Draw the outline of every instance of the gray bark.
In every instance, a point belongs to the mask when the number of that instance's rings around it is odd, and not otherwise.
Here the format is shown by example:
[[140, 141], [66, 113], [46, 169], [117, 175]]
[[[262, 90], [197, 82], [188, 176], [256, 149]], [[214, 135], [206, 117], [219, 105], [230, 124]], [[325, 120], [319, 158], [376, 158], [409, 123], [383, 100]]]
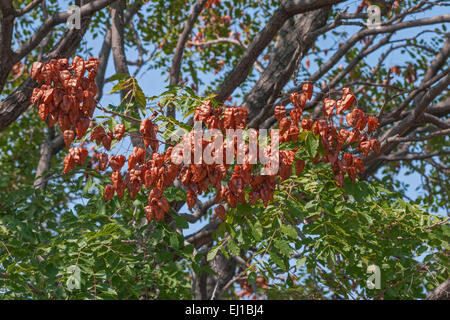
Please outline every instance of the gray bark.
[[428, 295], [426, 299], [429, 300], [450, 300], [450, 279], [448, 279], [444, 282]]
[[251, 119], [252, 126], [256, 127], [269, 116], [273, 114], [274, 103], [283, 88], [290, 78], [298, 64], [297, 62], [307, 53], [316, 40], [317, 36], [308, 36], [314, 31], [322, 27], [326, 24], [331, 9], [331, 5], [318, 10], [298, 15], [288, 20], [282, 28], [276, 42], [268, 65], [246, 99], [243, 106], [249, 110], [249, 119]]

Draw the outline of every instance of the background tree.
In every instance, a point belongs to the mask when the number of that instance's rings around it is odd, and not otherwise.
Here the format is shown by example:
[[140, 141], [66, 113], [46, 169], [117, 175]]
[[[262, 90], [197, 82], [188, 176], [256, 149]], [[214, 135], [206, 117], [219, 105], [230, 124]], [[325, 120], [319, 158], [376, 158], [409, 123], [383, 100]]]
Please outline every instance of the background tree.
[[[450, 47], [448, 1], [363, 1], [359, 3], [335, 0], [249, 1], [202, 0], [194, 1], [82, 0], [71, 3], [81, 7], [81, 29], [66, 29], [67, 3], [49, 0], [0, 1], [1, 18], [0, 41], [0, 131], [1, 163], [0, 189], [0, 294], [8, 298], [229, 298], [238, 295], [259, 298], [423, 298], [437, 287], [431, 298], [448, 297], [448, 144], [450, 100], [448, 96]], [[381, 153], [370, 153], [365, 159], [365, 171], [357, 184], [345, 183], [345, 189], [338, 188], [328, 166], [308, 164], [302, 175], [295, 175], [277, 186], [274, 200], [267, 208], [260, 203], [229, 208], [225, 222], [211, 216], [213, 191], [200, 199], [191, 212], [184, 206], [186, 194], [179, 184], [169, 188], [166, 195], [171, 204], [170, 220], [147, 224], [144, 215], [145, 195], [104, 203], [103, 191], [110, 178], [86, 166], [62, 175], [64, 140], [60, 128], [47, 128], [29, 102], [34, 88], [40, 85], [28, 75], [33, 61], [47, 62], [54, 58], [98, 56], [97, 97], [99, 106], [111, 104], [93, 115], [99, 120], [113, 112], [141, 119], [160, 105], [166, 105], [167, 118], [158, 118], [167, 131], [192, 124], [187, 116], [200, 101], [214, 96], [215, 102], [246, 107], [251, 128], [276, 128], [275, 106], [291, 107], [289, 94], [300, 91], [303, 83], [314, 83], [315, 95], [306, 105], [305, 113], [316, 119], [321, 115], [324, 97], [340, 98], [343, 87], [350, 87], [361, 110], [376, 116], [380, 125], [376, 133], [381, 143]], [[136, 82], [134, 77], [143, 77], [152, 70], [159, 70], [169, 90], [155, 97], [142, 88], [147, 80]], [[408, 200], [405, 184], [398, 176], [399, 171], [420, 174], [422, 196]], [[367, 266], [377, 264], [382, 270], [382, 288], [373, 290], [366, 287]], [[376, 28], [367, 27], [367, 5], [380, 5], [382, 24]], [[66, 285], [73, 264], [82, 270], [81, 289], [70, 291]], [[299, 142], [309, 158], [321, 147], [313, 138]], [[138, 127], [125, 121], [132, 146], [139, 144]], [[186, 229], [202, 220], [203, 224], [199, 231], [186, 235]], [[118, 99], [103, 95], [112, 81]], [[129, 148], [125, 141], [116, 148]]]

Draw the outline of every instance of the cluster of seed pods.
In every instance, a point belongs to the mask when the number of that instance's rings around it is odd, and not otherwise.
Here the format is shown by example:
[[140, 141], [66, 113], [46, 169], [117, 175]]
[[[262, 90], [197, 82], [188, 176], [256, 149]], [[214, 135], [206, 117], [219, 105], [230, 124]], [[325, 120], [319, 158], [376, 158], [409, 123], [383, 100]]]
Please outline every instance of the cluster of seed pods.
[[[380, 153], [380, 144], [378, 139], [370, 139], [368, 135], [374, 132], [378, 126], [377, 118], [369, 116], [367, 118], [362, 110], [355, 108], [346, 115], [346, 122], [352, 128], [351, 132], [344, 128], [338, 129], [334, 124], [332, 120], [333, 115], [337, 116], [342, 112], [350, 109], [354, 107], [356, 100], [355, 96], [351, 92], [349, 88], [343, 88], [343, 94], [340, 100], [336, 100], [329, 98], [325, 98], [323, 102], [323, 113], [325, 118], [314, 121], [307, 118], [302, 118], [303, 111], [306, 105], [306, 101], [311, 98], [313, 89], [311, 84], [307, 83], [302, 86], [302, 93], [291, 93], [290, 100], [294, 107], [290, 112], [290, 117], [286, 117], [286, 110], [284, 106], [279, 106], [275, 107], [275, 115], [279, 124], [280, 132], [280, 142], [297, 141], [300, 131], [300, 127], [305, 131], [312, 131], [314, 135], [319, 136], [325, 155], [321, 159], [319, 152], [312, 160], [313, 164], [321, 161], [330, 163], [339, 186], [343, 188], [345, 173], [354, 183], [358, 172], [364, 173], [364, 163], [361, 157], [352, 154], [348, 152], [339, 157], [343, 149], [347, 148], [354, 144], [358, 147], [355, 151], [360, 150], [362, 155], [366, 157], [371, 149], [376, 153]], [[289, 166], [294, 157], [297, 149], [283, 151], [286, 153], [284, 162]], [[296, 162], [296, 168], [304, 164]], [[286, 175], [290, 170], [286, 169]], [[281, 157], [280, 161], [282, 164], [283, 160]], [[367, 125], [367, 132], [364, 131]]]
[[[300, 175], [305, 167], [305, 160], [295, 158], [298, 149], [280, 150], [277, 169], [262, 174], [260, 165], [256, 162], [248, 144], [239, 145], [235, 139], [227, 140], [220, 145], [211, 147], [213, 141], [205, 139], [203, 135], [197, 136], [194, 129], [187, 134], [187, 148], [168, 147], [164, 152], [159, 152], [158, 127], [152, 120], [153, 118], [140, 121], [140, 137], [143, 147], [135, 146], [128, 159], [123, 155], [109, 155], [104, 152], [94, 151], [89, 162], [97, 170], [101, 171], [112, 168], [111, 185], [107, 185], [104, 190], [105, 200], [109, 201], [115, 194], [122, 199], [127, 189], [131, 200], [143, 189], [148, 189], [148, 204], [144, 207], [147, 220], [161, 221], [170, 210], [170, 205], [163, 192], [178, 179], [187, 192], [186, 204], [191, 210], [196, 205], [198, 196], [204, 193], [216, 191], [216, 206], [214, 216], [224, 220], [227, 214], [222, 202], [233, 208], [239, 203], [256, 204], [260, 199], [266, 207], [272, 201], [278, 177], [280, 182], [290, 178], [294, 166], [296, 175]], [[76, 56], [69, 66], [67, 59], [52, 60], [47, 64], [33, 63], [31, 77], [43, 85], [33, 91], [31, 102], [37, 105], [39, 116], [51, 126], [58, 122], [69, 151], [64, 160], [64, 173], [70, 172], [76, 165], [82, 166], [89, 154], [83, 143], [77, 147], [70, 148], [76, 134], [80, 140], [91, 125], [90, 141], [102, 146], [109, 152], [112, 140], [121, 140], [125, 134], [125, 125], [117, 124], [113, 130], [108, 130], [91, 120], [96, 106], [95, 97], [97, 90], [94, 80], [99, 60], [91, 58], [86, 61]], [[369, 139], [364, 131], [367, 124], [367, 134], [373, 133], [379, 125], [375, 117], [366, 117], [362, 111], [356, 108], [346, 115], [347, 124], [354, 129], [350, 132], [345, 129], [337, 130], [331, 119], [333, 114], [338, 114], [353, 107], [356, 99], [347, 87], [343, 89], [344, 94], [340, 100], [325, 98], [323, 112], [325, 118], [314, 121], [301, 117], [307, 101], [313, 96], [313, 84], [305, 83], [300, 93], [291, 93], [290, 98], [293, 107], [288, 117], [285, 106], [277, 106], [274, 112], [279, 125], [279, 142], [298, 141], [300, 131], [311, 131], [320, 138], [325, 155], [321, 159], [318, 152], [312, 162], [330, 162], [338, 185], [342, 187], [345, 173], [355, 182], [357, 171], [364, 172], [364, 165], [362, 159], [349, 153], [339, 154], [346, 146], [356, 143], [364, 157], [371, 151], [379, 152], [380, 145], [377, 139]], [[214, 108], [211, 101], [206, 101], [194, 111], [194, 120], [202, 123], [202, 127], [219, 130], [225, 138], [228, 130], [246, 129], [248, 110], [241, 107]], [[243, 163], [232, 165], [233, 161], [206, 163], [202, 158], [200, 162], [194, 162], [198, 145], [203, 153], [207, 147], [215, 154], [232, 154], [233, 159], [243, 152]], [[273, 150], [268, 147], [265, 152], [269, 157]], [[148, 147], [154, 152], [147, 154]], [[122, 170], [127, 161], [127, 169]], [[264, 168], [271, 167], [268, 162]], [[84, 77], [85, 70], [89, 76]], [[181, 161], [186, 158], [191, 161]]]
[[[97, 92], [97, 88], [95, 81], [99, 61], [95, 58], [90, 58], [86, 61], [77, 56], [73, 59], [72, 64], [69, 64], [68, 59], [53, 59], [45, 64], [41, 62], [34, 62], [31, 68], [30, 76], [42, 85], [33, 90], [31, 98], [31, 103], [37, 106], [39, 117], [51, 127], [58, 123], [63, 134], [63, 138], [68, 149], [76, 135], [79, 140], [84, 136], [89, 127], [96, 106], [95, 99]], [[68, 172], [77, 165], [82, 165], [88, 156], [88, 150], [81, 147], [77, 147], [69, 150], [68, 154], [64, 160], [64, 173]], [[84, 76], [87, 70], [87, 77]]]

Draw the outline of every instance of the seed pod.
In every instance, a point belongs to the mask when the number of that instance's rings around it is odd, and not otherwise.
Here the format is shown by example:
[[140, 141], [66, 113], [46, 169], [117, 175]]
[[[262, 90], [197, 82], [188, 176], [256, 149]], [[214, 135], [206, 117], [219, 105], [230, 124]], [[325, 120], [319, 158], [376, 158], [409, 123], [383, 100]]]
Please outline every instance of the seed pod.
[[280, 122], [286, 115], [286, 110], [284, 106], [280, 105], [275, 107], [274, 114], [278, 122]]
[[145, 119], [141, 121], [140, 126], [140, 131], [143, 135], [147, 135], [151, 133], [152, 129], [152, 123], [150, 119]]
[[69, 129], [70, 127], [70, 120], [67, 114], [59, 113], [58, 118], [58, 122], [60, 126], [61, 130], [63, 132]]
[[331, 99], [325, 98], [323, 103], [324, 105], [323, 113], [324, 111], [324, 113], [327, 118], [330, 118], [333, 112], [333, 111], [337, 104], [335, 100]]
[[303, 94], [297, 93], [293, 93], [291, 94], [290, 95], [290, 100], [292, 104], [294, 107], [303, 109], [305, 107], [306, 101], [306, 96]]
[[229, 107], [231, 108], [226, 108], [224, 111], [223, 123], [224, 129], [234, 129], [234, 115], [233, 108]]
[[197, 201], [197, 197], [195, 193], [192, 189], [188, 189], [187, 198], [187, 204], [189, 209], [192, 209], [196, 203]]
[[347, 172], [352, 182], [355, 183], [357, 174], [357, 169], [353, 166], [351, 166], [347, 168]]
[[367, 123], [367, 118], [363, 116], [358, 120], [358, 121], [355, 127], [356, 128], [359, 130], [363, 130], [365, 127]]
[[121, 173], [118, 171], [114, 171], [111, 176], [111, 181], [115, 189], [118, 189], [121, 184], [122, 184], [122, 180]]
[[44, 65], [42, 62], [33, 62], [31, 69], [30, 75], [32, 79], [37, 79], [39, 74], [41, 71]]
[[146, 155], [145, 149], [137, 147], [134, 147], [133, 152], [134, 156], [135, 154], [136, 162], [140, 164], [144, 162], [145, 158], [145, 153]]
[[74, 104], [71, 104], [71, 108], [69, 111], [69, 117], [70, 121], [73, 126], [76, 126], [80, 117], [80, 111], [76, 103], [72, 103]]
[[39, 88], [34, 88], [32, 94], [31, 98], [30, 99], [31, 104], [37, 104], [41, 99], [44, 91]]
[[197, 121], [205, 122], [210, 116], [211, 114], [212, 104], [210, 100], [206, 101], [199, 107], [195, 109], [194, 116], [194, 120]]
[[246, 108], [242, 107], [237, 107], [239, 108], [234, 108], [234, 128], [239, 129], [243, 129], [245, 128], [247, 123], [248, 111]]
[[136, 155], [132, 154], [128, 157], [128, 170], [134, 169], [137, 163]]
[[[102, 139], [102, 143], [105, 148], [105, 149], [109, 151], [111, 147], [111, 144], [112, 140], [111, 136], [107, 134], [108, 135], [105, 135]], [[110, 133], [109, 131], [108, 133]]]
[[66, 173], [73, 169], [75, 167], [75, 163], [72, 154], [68, 153], [64, 159], [63, 164], [63, 173]]
[[350, 144], [355, 142], [360, 139], [360, 134], [359, 130], [355, 129], [353, 130], [349, 133], [348, 142]]
[[237, 198], [233, 193], [228, 190], [225, 195], [226, 200], [230, 206], [230, 207], [235, 208], [237, 204]]
[[106, 170], [107, 166], [109, 161], [108, 156], [106, 153], [101, 153], [99, 157], [99, 170], [102, 171]]
[[370, 146], [373, 151], [378, 154], [379, 153], [380, 153], [381, 146], [379, 140], [377, 139], [371, 139], [370, 142]]
[[349, 126], [354, 127], [356, 126], [358, 122], [364, 115], [363, 111], [359, 109], [356, 108], [346, 116], [346, 120]]
[[163, 196], [157, 200], [158, 205], [164, 213], [168, 213], [170, 209], [170, 206], [168, 201], [166, 197]]
[[149, 223], [150, 222], [151, 222], [154, 217], [154, 214], [152, 206], [148, 205], [150, 206], [145, 206], [144, 208], [144, 212], [146, 217]]
[[359, 148], [364, 156], [366, 157], [370, 151], [371, 146], [371, 142], [369, 141], [363, 141], [359, 143]]
[[352, 155], [348, 153], [345, 153], [343, 157], [344, 162], [346, 166], [350, 166], [352, 165], [354, 160]]
[[291, 125], [291, 120], [288, 118], [282, 118], [280, 122], [280, 135], [282, 135], [289, 130], [289, 129]]
[[114, 129], [114, 133], [115, 137], [116, 140], [120, 141], [125, 133], [125, 126], [122, 124], [117, 124]]
[[296, 160], [295, 165], [295, 171], [297, 176], [300, 176], [302, 172], [304, 169], [305, 165], [305, 161], [301, 159], [297, 159], [299, 160]]
[[226, 217], [226, 212], [224, 207], [222, 206], [224, 205], [220, 205], [216, 207], [215, 210], [214, 216], [222, 220], [223, 221], [225, 221]]
[[342, 128], [339, 132], [339, 135], [343, 142], [345, 142], [350, 134], [347, 130], [343, 129]]
[[117, 196], [121, 199], [123, 199], [124, 195], [125, 188], [125, 184], [123, 182], [119, 184], [116, 189]]
[[91, 142], [94, 141], [98, 144], [102, 141], [103, 137], [107, 134], [106, 133], [103, 127], [99, 125], [100, 126], [95, 127], [91, 134], [90, 139]]
[[292, 118], [292, 123], [296, 125], [297, 127], [299, 124], [302, 113], [302, 109], [300, 108], [295, 108], [291, 110], [290, 114], [291, 120]]
[[47, 104], [42, 103], [42, 104], [39, 105], [38, 110], [38, 114], [40, 118], [44, 121], [46, 120], [49, 112], [49, 109]]
[[70, 108], [71, 110], [72, 101], [69, 96], [70, 95], [64, 95], [63, 98], [62, 102], [59, 106], [60, 108], [63, 113], [69, 113]]
[[313, 90], [313, 85], [310, 83], [306, 83], [302, 86], [302, 90], [306, 98], [306, 100], [310, 100], [312, 98]]
[[303, 119], [302, 118], [301, 125], [304, 131], [305, 130], [309, 130], [307, 131], [311, 130], [313, 124], [312, 120], [308, 119]]
[[105, 187], [104, 192], [105, 201], [107, 202], [110, 201], [114, 194], [114, 187], [109, 185]]
[[317, 134], [318, 136], [320, 132], [319, 127], [319, 122], [317, 121], [315, 121], [312, 126], [312, 130], [313, 134], [317, 136]]
[[377, 129], [379, 124], [377, 118], [373, 117], [368, 117], [367, 121], [368, 123], [368, 129], [369, 133], [371, 133]]
[[120, 171], [124, 164], [126, 159], [125, 156], [121, 155], [117, 155], [119, 156], [111, 156], [110, 159], [109, 164], [113, 171]]
[[365, 169], [363, 161], [360, 157], [355, 157], [353, 160], [354, 165], [357, 169], [359, 172], [363, 174], [365, 171]]
[[347, 110], [351, 108], [352, 108], [356, 101], [356, 97], [352, 94], [350, 93], [348, 93], [344, 95], [342, 99], [341, 106], [342, 110]]
[[66, 147], [69, 148], [73, 140], [74, 140], [75, 134], [73, 130], [65, 130], [63, 133], [63, 137]]
[[296, 126], [291, 125], [288, 132], [289, 139], [290, 141], [295, 142], [299, 139], [298, 138], [300, 131], [298, 127]]
[[84, 135], [88, 129], [90, 124], [90, 120], [84, 117], [80, 117], [75, 127], [76, 132], [78, 140], [79, 139], [81, 139]]

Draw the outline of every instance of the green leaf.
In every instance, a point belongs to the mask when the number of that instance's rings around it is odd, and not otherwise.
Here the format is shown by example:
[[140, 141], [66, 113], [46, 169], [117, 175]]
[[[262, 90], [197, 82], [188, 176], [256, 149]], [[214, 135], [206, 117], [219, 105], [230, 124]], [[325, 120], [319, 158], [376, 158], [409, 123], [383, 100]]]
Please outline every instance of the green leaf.
[[297, 269], [302, 267], [305, 263], [306, 261], [306, 257], [300, 257], [302, 258], [298, 258], [296, 262], [296, 267]]
[[257, 276], [256, 272], [252, 272], [248, 275], [248, 279], [247, 280], [249, 285], [251, 285], [255, 283], [256, 283], [257, 277]]
[[289, 257], [292, 252], [293, 249], [290, 246], [288, 242], [289, 241], [277, 239], [275, 240], [274, 241], [274, 245], [284, 257]]
[[248, 222], [249, 226], [250, 226], [251, 232], [255, 240], [259, 242], [260, 241], [262, 240], [263, 234], [263, 228], [260, 222], [258, 221], [257, 220], [254, 224], [250, 224], [250, 222]]
[[297, 239], [298, 235], [294, 227], [290, 225], [282, 225], [281, 228], [281, 232], [287, 236], [293, 239]]
[[274, 263], [283, 270], [287, 270], [288, 268], [288, 267], [284, 261], [276, 252], [272, 250], [270, 254], [270, 256]]
[[319, 145], [319, 140], [311, 133], [309, 133], [307, 137], [305, 142], [306, 146], [306, 149], [311, 158], [314, 158], [317, 152]]
[[177, 233], [171, 233], [169, 237], [169, 246], [175, 249], [178, 249], [179, 247], [180, 242]]
[[240, 253], [239, 247], [237, 245], [231, 238], [228, 242], [228, 247], [230, 251], [231, 254], [234, 255], [238, 256]]
[[121, 73], [116, 73], [118, 74], [115, 74], [108, 79], [109, 81], [124, 80], [129, 78], [129, 75]]
[[182, 216], [178, 215], [174, 215], [174, 218], [176, 226], [181, 229], [185, 229], [189, 228], [189, 225], [186, 219]]
[[218, 251], [222, 245], [222, 242], [221, 242], [216, 245], [216, 246], [211, 249], [210, 250], [207, 255], [207, 261], [210, 261], [214, 259], [218, 252]]

